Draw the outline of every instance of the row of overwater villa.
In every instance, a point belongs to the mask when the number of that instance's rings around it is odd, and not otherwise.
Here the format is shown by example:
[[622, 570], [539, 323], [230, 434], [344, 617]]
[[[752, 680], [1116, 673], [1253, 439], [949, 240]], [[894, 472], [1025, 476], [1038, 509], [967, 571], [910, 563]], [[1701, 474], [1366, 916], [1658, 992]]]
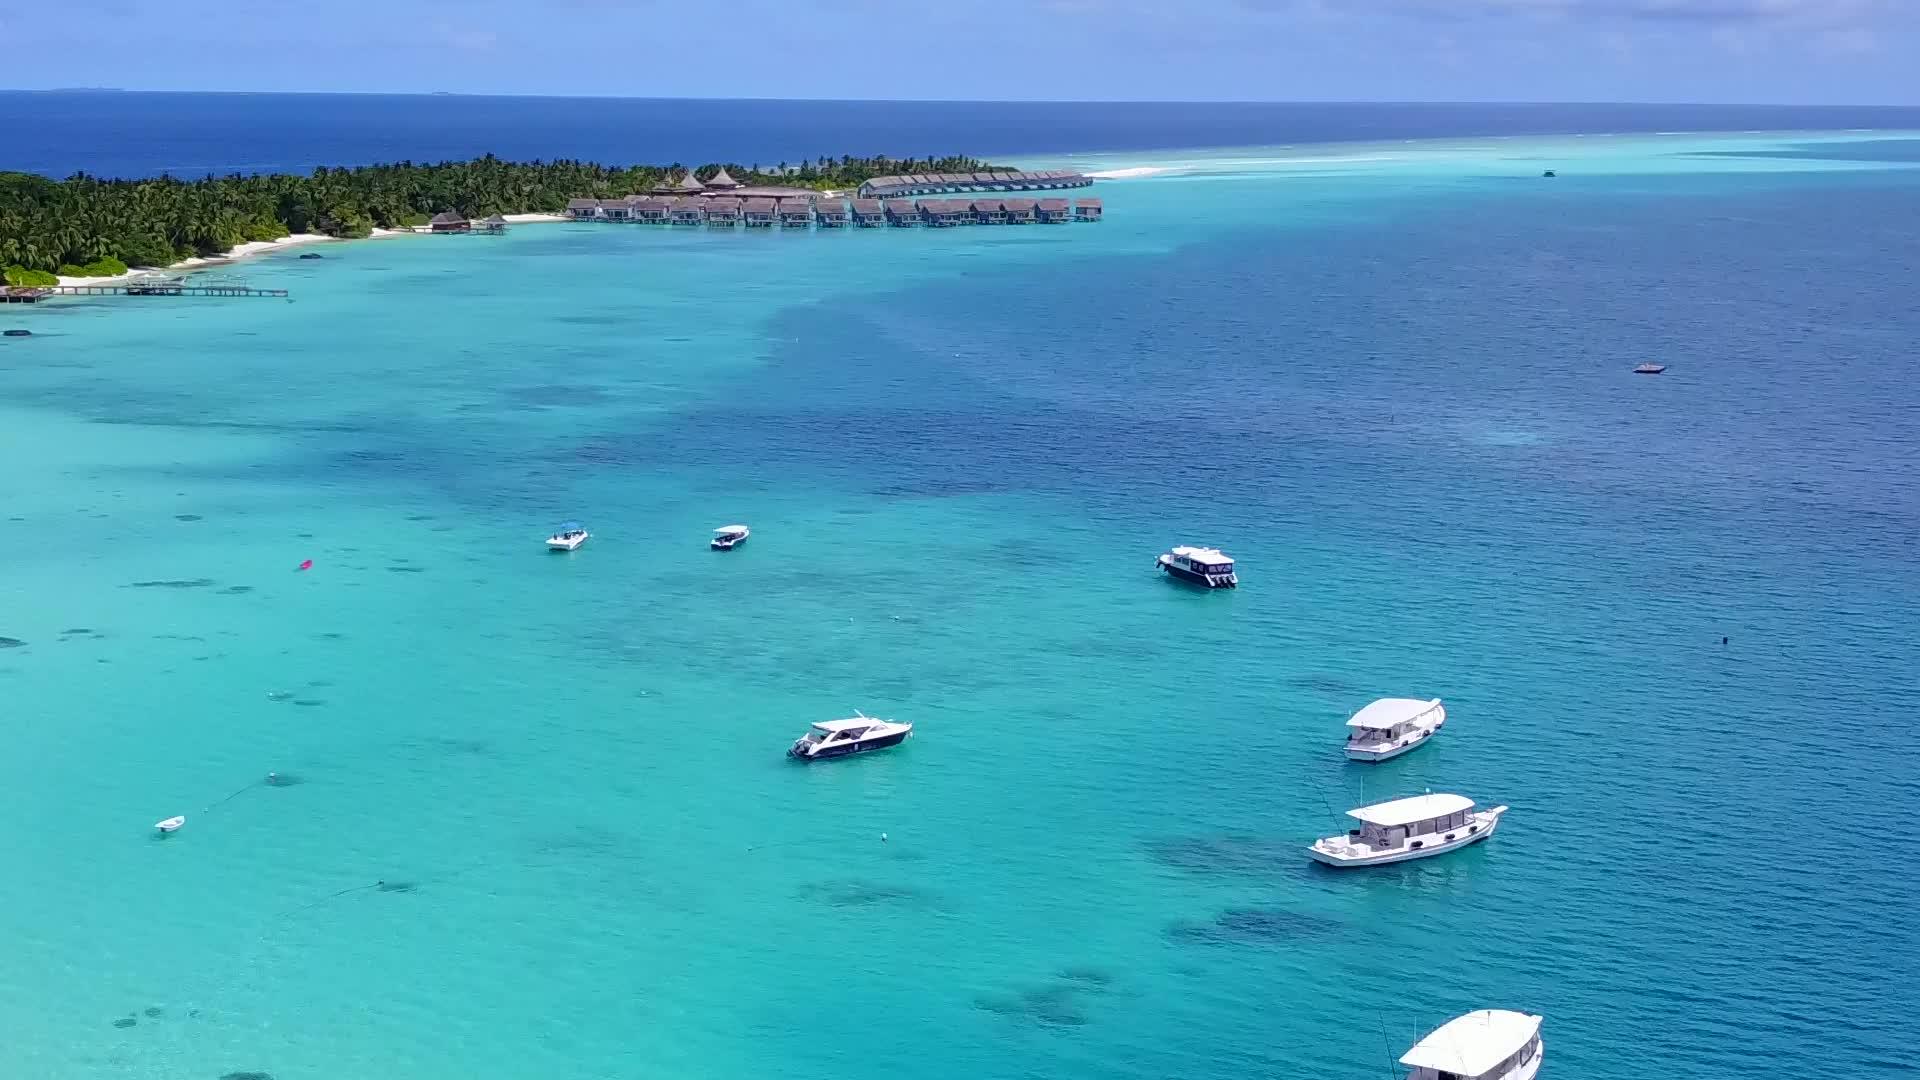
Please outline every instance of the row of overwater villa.
[[723, 169], [703, 183], [690, 172], [679, 181], [647, 194], [613, 199], [572, 199], [566, 213], [572, 220], [714, 227], [791, 228], [953, 227], [957, 225], [1055, 223], [1101, 220], [1103, 206], [1098, 198], [1031, 197], [910, 199], [909, 194], [1046, 190], [1091, 186], [1092, 180], [1080, 174], [1060, 172], [1035, 173], [1005, 172], [884, 177], [864, 182], [855, 198], [789, 187], [739, 185]]

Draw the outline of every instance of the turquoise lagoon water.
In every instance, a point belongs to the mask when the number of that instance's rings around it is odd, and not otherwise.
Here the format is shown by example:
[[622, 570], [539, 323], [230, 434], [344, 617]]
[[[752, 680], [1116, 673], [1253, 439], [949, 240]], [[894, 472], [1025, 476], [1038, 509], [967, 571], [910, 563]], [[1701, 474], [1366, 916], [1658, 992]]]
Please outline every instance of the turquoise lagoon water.
[[[1549, 1076], [1604, 1079], [1908, 1073], [1916, 1027], [1903, 1003], [1920, 903], [1901, 825], [1920, 793], [1906, 736], [1918, 674], [1913, 281], [1920, 241], [1920, 143], [1893, 138], [1623, 139], [1574, 159], [1567, 140], [1250, 152], [1096, 159], [1114, 169], [1170, 169], [1102, 185], [1109, 221], [1065, 228], [745, 235], [543, 224], [496, 238], [401, 238], [326, 246], [324, 261], [263, 258], [232, 271], [292, 302], [64, 302], [0, 315], [37, 336], [0, 341], [0, 636], [5, 716], [0, 1075], [50, 1079], [555, 1077], [1383, 1077], [1404, 1047], [1452, 1014], [1490, 1005], [1545, 1013]], [[1352, 805], [1432, 788], [1514, 806], [1496, 841], [1441, 860], [1342, 876], [1310, 865], [1300, 850]], [[1343, 716], [1382, 694], [1444, 696], [1453, 722], [1434, 746], [1374, 769], [1340, 759]], [[919, 724], [901, 751], [810, 768], [780, 756], [805, 723], [859, 709]], [[1219, 543], [1242, 561], [1243, 589], [1203, 596], [1155, 577], [1152, 555], [1185, 541]], [[548, 557], [539, 540], [568, 516], [597, 532], [577, 555]], [[741, 519], [756, 537], [730, 556], [705, 551], [706, 530]], [[188, 827], [156, 841], [148, 823], [180, 812]]]

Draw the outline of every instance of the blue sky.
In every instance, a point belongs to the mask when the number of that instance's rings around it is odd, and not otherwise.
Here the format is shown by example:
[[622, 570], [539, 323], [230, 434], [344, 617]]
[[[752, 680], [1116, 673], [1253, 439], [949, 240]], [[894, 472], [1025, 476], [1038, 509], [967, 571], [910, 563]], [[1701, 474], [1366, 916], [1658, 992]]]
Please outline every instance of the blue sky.
[[433, 91], [634, 96], [1163, 100], [1544, 100], [1920, 104], [1920, 0], [1108, 0], [960, 0], [924, 5], [857, 0], [553, 0], [544, 5], [490, 0], [340, 0], [318, 5], [200, 0], [92, 0], [79, 8], [43, 3], [0, 5], [0, 85], [18, 89], [84, 85], [177, 90]]

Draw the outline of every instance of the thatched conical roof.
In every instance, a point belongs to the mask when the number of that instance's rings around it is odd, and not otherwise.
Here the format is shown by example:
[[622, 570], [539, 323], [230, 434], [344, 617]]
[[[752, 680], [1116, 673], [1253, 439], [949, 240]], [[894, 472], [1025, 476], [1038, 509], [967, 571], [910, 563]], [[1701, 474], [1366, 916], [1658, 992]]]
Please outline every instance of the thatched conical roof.
[[688, 170], [676, 186], [676, 190], [684, 192], [699, 192], [705, 190], [705, 186], [696, 178], [692, 170]]

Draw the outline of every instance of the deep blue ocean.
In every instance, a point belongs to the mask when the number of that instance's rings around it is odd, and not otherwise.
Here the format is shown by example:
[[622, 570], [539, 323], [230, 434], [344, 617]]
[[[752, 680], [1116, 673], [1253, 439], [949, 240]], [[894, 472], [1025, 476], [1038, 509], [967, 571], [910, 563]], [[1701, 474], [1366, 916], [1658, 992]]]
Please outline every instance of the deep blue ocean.
[[847, 154], [1000, 156], [1380, 141], [1488, 135], [1779, 130], [1920, 129], [1920, 108], [1573, 104], [1069, 103], [711, 100], [393, 95], [0, 91], [0, 114], [16, 118], [0, 145], [0, 168], [63, 176], [79, 171], [105, 177], [306, 171], [321, 166], [470, 158], [488, 153], [513, 160], [571, 158], [612, 164], [733, 162], [765, 165]]
[[[1017, 163], [1071, 161], [1104, 172], [1100, 225], [782, 233], [529, 223], [501, 237], [387, 237], [259, 257], [216, 272], [292, 293], [290, 301], [64, 300], [1, 309], [0, 388], [0, 865], [0, 1076], [37, 1080], [686, 1079], [713, 1080], [1385, 1080], [1406, 1047], [1454, 1014], [1492, 1006], [1543, 1014], [1547, 1080], [1911, 1076], [1920, 891], [1903, 825], [1920, 807], [1920, 757], [1906, 737], [1920, 703], [1919, 137], [1902, 132], [1551, 137], [1485, 132], [1286, 147], [1038, 146]], [[1328, 872], [1303, 854], [1350, 807], [1432, 789], [1513, 807], [1490, 843], [1400, 867]], [[1376, 696], [1441, 696], [1450, 721], [1432, 745], [1377, 767], [1342, 759], [1343, 719]], [[809, 768], [780, 755], [807, 723], [858, 709], [919, 725], [901, 749]], [[298, 163], [311, 155], [233, 137], [165, 146], [90, 145], [127, 163]], [[1152, 558], [1173, 543], [1217, 543], [1240, 561], [1241, 589], [1201, 594], [1155, 575]], [[578, 554], [548, 557], [540, 542], [565, 517], [597, 533]], [[411, 156], [519, 151], [476, 131]], [[730, 556], [706, 550], [708, 529], [743, 520], [755, 536]], [[932, 149], [980, 149], [1005, 131], [952, 129]], [[635, 135], [636, 159], [724, 156], [709, 142], [672, 154]], [[352, 145], [384, 157], [396, 126], [363, 130]], [[156, 841], [150, 823], [180, 812], [188, 827]]]

